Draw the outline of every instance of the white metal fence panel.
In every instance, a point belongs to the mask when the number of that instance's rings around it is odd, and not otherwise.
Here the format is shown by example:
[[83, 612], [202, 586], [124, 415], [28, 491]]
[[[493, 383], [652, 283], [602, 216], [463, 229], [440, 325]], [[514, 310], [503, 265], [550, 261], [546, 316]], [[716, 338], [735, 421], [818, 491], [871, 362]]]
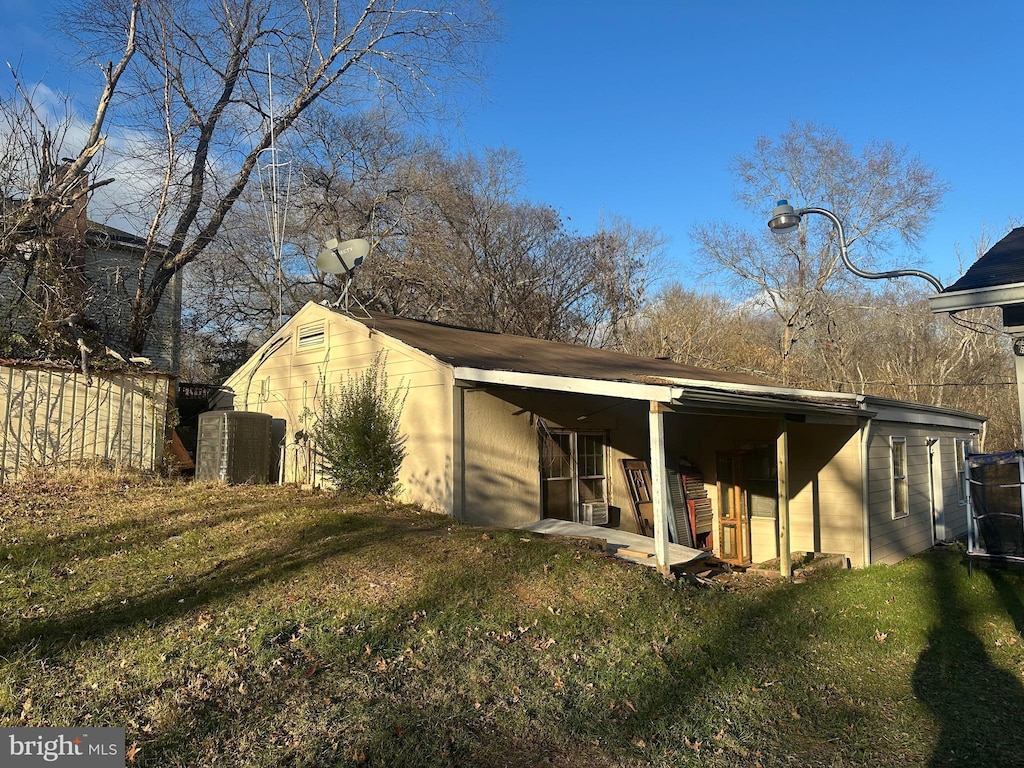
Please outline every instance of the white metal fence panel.
[[156, 373], [123, 373], [93, 372], [91, 385], [81, 372], [42, 366], [0, 365], [0, 414], [3, 418], [3, 428], [0, 434], [0, 483], [13, 478], [30, 468], [70, 466], [91, 460], [104, 460], [116, 465], [152, 471], [162, 468], [168, 422], [168, 414], [174, 383], [172, 375]]

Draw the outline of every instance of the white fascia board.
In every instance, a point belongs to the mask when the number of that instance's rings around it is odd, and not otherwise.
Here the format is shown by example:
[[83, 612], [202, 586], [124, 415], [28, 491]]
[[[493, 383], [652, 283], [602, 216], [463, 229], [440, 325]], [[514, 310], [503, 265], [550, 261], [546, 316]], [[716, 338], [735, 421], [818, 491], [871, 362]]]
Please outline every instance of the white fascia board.
[[454, 374], [456, 381], [464, 381], [479, 384], [486, 384], [614, 397], [636, 400], [669, 403], [680, 393], [679, 389], [670, 386], [601, 380], [508, 371], [503, 371], [462, 367], [454, 367]]
[[927, 298], [933, 313], [953, 312], [977, 308], [1000, 306], [1024, 303], [1024, 283], [1011, 284], [944, 293], [940, 293]]

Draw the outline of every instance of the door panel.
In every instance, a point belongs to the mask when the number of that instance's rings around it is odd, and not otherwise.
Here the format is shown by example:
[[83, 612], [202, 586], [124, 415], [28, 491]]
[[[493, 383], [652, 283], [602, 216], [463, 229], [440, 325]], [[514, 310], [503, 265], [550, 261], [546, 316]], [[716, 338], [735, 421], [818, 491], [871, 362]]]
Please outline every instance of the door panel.
[[544, 430], [542, 438], [541, 474], [542, 478], [542, 517], [578, 521], [580, 504], [584, 502], [607, 502], [607, 479], [605, 473], [605, 442], [603, 434]]
[[717, 457], [719, 504], [719, 523], [718, 556], [724, 561], [740, 565], [749, 564], [749, 526], [747, 502], [747, 492], [743, 485], [743, 454], [739, 452], [720, 452]]

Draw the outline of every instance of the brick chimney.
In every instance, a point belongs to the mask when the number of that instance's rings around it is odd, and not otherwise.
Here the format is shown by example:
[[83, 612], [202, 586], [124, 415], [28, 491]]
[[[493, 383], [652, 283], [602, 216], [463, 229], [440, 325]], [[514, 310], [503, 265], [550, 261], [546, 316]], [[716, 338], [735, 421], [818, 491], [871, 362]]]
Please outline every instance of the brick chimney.
[[[88, 184], [88, 176], [83, 173], [69, 190], [68, 194], [75, 196], [70, 207], [60, 217], [56, 223], [57, 232], [63, 235], [71, 236], [77, 240], [84, 240], [87, 228], [87, 215], [88, 195], [86, 191]], [[55, 175], [57, 184], [61, 183], [66, 176], [72, 163], [71, 159], [65, 157], [57, 169]]]

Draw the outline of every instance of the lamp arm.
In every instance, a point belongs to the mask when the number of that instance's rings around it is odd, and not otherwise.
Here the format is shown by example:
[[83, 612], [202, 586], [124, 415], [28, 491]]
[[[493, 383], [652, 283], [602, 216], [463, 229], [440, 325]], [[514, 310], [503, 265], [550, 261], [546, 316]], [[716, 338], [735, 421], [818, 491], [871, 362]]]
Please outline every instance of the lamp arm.
[[924, 271], [911, 269], [904, 269], [879, 272], [867, 272], [856, 267], [849, 259], [844, 229], [841, 220], [832, 212], [825, 208], [808, 207], [794, 210], [794, 214], [801, 215], [808, 213], [813, 213], [822, 215], [829, 219], [836, 228], [838, 234], [840, 255], [845, 266], [857, 276], [866, 279], [882, 279], [904, 277], [917, 277], [925, 280], [932, 284], [940, 293], [943, 289], [941, 282], [934, 276]]

